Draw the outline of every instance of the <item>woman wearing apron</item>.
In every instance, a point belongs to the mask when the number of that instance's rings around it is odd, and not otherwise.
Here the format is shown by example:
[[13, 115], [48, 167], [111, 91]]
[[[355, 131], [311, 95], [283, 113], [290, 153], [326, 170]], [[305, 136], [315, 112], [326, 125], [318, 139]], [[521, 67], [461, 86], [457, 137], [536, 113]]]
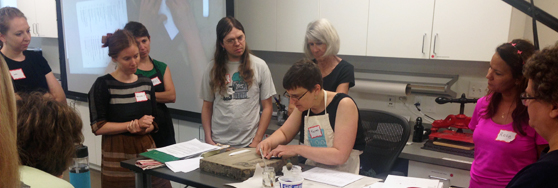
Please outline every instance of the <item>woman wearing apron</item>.
[[155, 133], [151, 133], [152, 136], [157, 148], [168, 146], [176, 143], [172, 119], [169, 110], [165, 104], [166, 103], [174, 103], [176, 98], [176, 94], [170, 70], [165, 63], [153, 59], [149, 56], [150, 50], [150, 36], [145, 26], [138, 22], [131, 21], [125, 25], [124, 29], [130, 31], [136, 39], [139, 48], [140, 60], [138, 64], [138, 68], [135, 74], [144, 76], [150, 78], [154, 86], [157, 105], [156, 108], [158, 117], [154, 120], [159, 127], [159, 131]]
[[[331, 169], [358, 174], [360, 163], [359, 157], [365, 145], [364, 136], [358, 108], [353, 99], [346, 94], [327, 91], [323, 90], [323, 83], [320, 70], [314, 62], [307, 60], [303, 60], [296, 63], [288, 70], [283, 79], [283, 86], [286, 90], [285, 95], [290, 98], [290, 105], [296, 106], [293, 112], [282, 126], [269, 137], [261, 142], [258, 147], [267, 159], [272, 156], [287, 157], [299, 155], [308, 159], [305, 164]], [[304, 145], [286, 145], [300, 132], [300, 141], [304, 140]]]

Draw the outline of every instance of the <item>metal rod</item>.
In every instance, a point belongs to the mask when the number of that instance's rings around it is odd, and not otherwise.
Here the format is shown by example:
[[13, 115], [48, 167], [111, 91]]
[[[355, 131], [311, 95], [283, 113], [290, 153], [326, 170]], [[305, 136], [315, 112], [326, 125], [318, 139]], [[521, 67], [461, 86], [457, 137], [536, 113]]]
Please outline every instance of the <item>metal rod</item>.
[[510, 5], [515, 8], [530, 16], [533, 9], [536, 15], [536, 20], [541, 23], [545, 25], [555, 31], [558, 32], [558, 20], [557, 18], [529, 3], [523, 0], [502, 0]]
[[534, 45], [536, 50], [537, 50], [541, 49], [539, 47], [538, 33], [537, 28], [537, 15], [534, 3], [534, 0], [531, 0], [531, 15], [532, 19], [533, 35]]

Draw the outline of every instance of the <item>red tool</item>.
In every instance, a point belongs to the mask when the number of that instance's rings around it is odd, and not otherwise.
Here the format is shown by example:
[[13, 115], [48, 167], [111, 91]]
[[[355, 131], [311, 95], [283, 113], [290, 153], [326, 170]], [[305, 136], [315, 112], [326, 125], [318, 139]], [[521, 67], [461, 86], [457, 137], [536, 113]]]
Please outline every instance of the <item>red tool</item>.
[[[439, 97], [434, 100], [439, 104], [452, 103], [460, 103], [460, 114], [454, 115], [449, 115], [443, 120], [436, 120], [432, 123], [431, 134], [429, 135], [429, 139], [434, 141], [438, 138], [442, 139], [472, 143], [473, 143], [473, 137], [472, 133], [464, 133], [463, 130], [468, 129], [468, 125], [471, 119], [471, 118], [463, 114], [464, 112], [464, 103], [476, 103], [478, 99], [469, 99], [465, 98], [465, 94], [462, 94], [461, 98], [451, 99], [443, 97]], [[457, 128], [456, 131], [448, 129], [450, 127]], [[441, 128], [445, 128], [445, 130], [438, 130]]]

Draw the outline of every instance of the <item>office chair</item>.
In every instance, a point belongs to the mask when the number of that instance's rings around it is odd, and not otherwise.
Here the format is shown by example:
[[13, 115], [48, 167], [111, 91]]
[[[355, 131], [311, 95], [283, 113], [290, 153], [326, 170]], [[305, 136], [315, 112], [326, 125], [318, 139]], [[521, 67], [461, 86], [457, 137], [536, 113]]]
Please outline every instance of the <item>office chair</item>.
[[364, 110], [360, 109], [360, 115], [365, 135], [366, 146], [363, 152], [360, 156], [360, 166], [361, 164], [360, 174], [371, 176], [377, 178], [384, 179], [391, 173], [391, 169], [396, 160], [406, 144], [411, 133], [411, 128], [407, 120], [401, 116], [392, 113], [379, 110], [367, 109]]

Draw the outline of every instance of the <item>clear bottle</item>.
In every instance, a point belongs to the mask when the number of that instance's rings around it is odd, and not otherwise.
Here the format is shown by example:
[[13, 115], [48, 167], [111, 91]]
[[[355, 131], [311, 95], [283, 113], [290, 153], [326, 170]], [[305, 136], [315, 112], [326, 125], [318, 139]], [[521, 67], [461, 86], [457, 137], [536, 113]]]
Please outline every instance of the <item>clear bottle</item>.
[[71, 166], [69, 168], [70, 173], [69, 174], [70, 183], [76, 188], [91, 188], [90, 172], [88, 160], [88, 150], [87, 146], [82, 145], [80, 144], [81, 145], [76, 145], [76, 154], [74, 158], [73, 157], [73, 162]]

